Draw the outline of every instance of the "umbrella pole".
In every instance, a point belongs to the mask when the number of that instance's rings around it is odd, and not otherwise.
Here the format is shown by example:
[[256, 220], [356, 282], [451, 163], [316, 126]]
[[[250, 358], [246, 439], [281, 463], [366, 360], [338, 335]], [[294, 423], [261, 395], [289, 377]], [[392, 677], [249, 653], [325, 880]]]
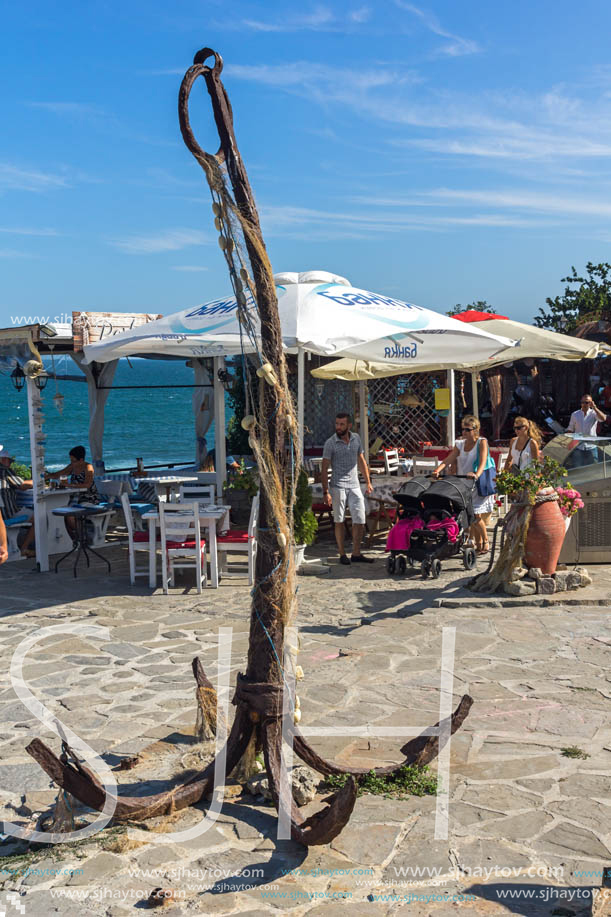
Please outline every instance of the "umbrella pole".
[[297, 444], [297, 449], [300, 457], [303, 457], [304, 439], [304, 422], [305, 384], [305, 354], [303, 348], [299, 346], [297, 356], [298, 382], [297, 405], [298, 414], [297, 419], [298, 423]]
[[365, 455], [365, 461], [369, 463], [369, 446], [368, 423], [368, 407], [367, 400], [368, 398], [367, 385], [365, 381], [361, 380], [358, 384], [359, 398], [359, 432]]
[[477, 384], [478, 372], [472, 372], [471, 375], [472, 397], [472, 412], [475, 417], [478, 417], [479, 406], [478, 401], [478, 382]]
[[213, 357], [213, 364], [214, 420], [215, 426], [215, 463], [217, 498], [220, 502], [223, 494], [223, 487], [226, 477], [225, 408], [225, 391], [218, 373], [225, 368], [224, 357]]
[[447, 445], [453, 448], [456, 437], [455, 432], [455, 377], [454, 370], [451, 369], [447, 371], [447, 381], [450, 394], [450, 408], [448, 418], [447, 433], [448, 441]]

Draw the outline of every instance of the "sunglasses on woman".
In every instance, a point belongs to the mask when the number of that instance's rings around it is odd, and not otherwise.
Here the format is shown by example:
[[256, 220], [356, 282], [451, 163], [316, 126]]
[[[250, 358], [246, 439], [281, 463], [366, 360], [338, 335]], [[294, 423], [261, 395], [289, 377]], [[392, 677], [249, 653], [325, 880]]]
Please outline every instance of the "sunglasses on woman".
[[471, 431], [475, 429], [474, 427], [461, 427], [462, 431]]
[[514, 428], [514, 430], [520, 430], [525, 429], [525, 425], [515, 425]]

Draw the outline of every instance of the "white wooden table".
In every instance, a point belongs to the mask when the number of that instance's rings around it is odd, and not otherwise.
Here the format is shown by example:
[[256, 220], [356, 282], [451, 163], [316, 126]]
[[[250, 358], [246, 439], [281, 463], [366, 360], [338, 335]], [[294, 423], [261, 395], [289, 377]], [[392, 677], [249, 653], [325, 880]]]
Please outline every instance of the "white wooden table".
[[166, 498], [169, 502], [171, 493], [179, 492], [181, 486], [186, 483], [197, 482], [198, 478], [197, 475], [174, 476], [168, 475], [153, 476], [144, 477], [134, 476], [133, 481], [139, 483], [147, 483], [155, 485], [157, 495], [161, 488], [165, 488]]
[[[218, 571], [218, 556], [216, 536], [217, 526], [220, 521], [222, 531], [229, 527], [229, 516], [230, 506], [218, 506], [214, 509], [201, 505], [198, 511], [200, 526], [205, 527], [209, 533], [207, 538], [210, 559], [211, 577], [210, 587], [217, 588], [219, 584]], [[142, 518], [147, 521], [149, 530], [149, 586], [155, 589], [157, 578], [157, 565], [156, 561], [157, 551], [156, 529], [159, 523], [159, 511], [152, 511], [144, 514]]]

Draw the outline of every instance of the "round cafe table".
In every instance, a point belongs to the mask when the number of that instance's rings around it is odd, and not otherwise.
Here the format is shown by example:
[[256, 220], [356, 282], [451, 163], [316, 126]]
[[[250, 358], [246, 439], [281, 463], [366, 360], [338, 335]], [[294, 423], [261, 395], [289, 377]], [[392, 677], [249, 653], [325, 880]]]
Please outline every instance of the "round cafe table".
[[52, 514], [56, 516], [73, 516], [75, 520], [75, 539], [72, 549], [60, 557], [55, 564], [55, 570], [57, 574], [59, 565], [63, 560], [76, 552], [76, 556], [73, 568], [73, 574], [76, 579], [78, 562], [83, 552], [88, 568], [90, 565], [89, 554], [93, 554], [100, 559], [107, 565], [109, 574], [111, 570], [111, 566], [108, 560], [88, 545], [87, 541], [86, 524], [87, 518], [106, 513], [108, 509], [95, 505], [73, 505], [52, 510]]

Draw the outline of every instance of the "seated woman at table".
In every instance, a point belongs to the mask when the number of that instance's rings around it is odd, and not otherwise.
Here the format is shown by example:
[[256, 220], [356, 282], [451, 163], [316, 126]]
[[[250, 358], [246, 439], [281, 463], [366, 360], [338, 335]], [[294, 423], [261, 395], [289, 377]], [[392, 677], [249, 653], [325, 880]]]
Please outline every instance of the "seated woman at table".
[[[206, 472], [213, 472], [216, 470], [215, 466], [216, 462], [215, 453], [215, 448], [207, 451], [207, 453], [202, 463], [201, 471]], [[232, 455], [228, 453], [226, 442], [226, 465], [228, 470], [235, 470], [239, 469], [240, 465]]]
[[[98, 505], [101, 499], [94, 481], [94, 470], [92, 465], [85, 461], [85, 447], [77, 446], [69, 451], [70, 464], [59, 471], [46, 474], [50, 478], [64, 478], [68, 476], [70, 486], [82, 488], [82, 492], [71, 494], [68, 505]], [[65, 516], [66, 529], [72, 538], [75, 532], [75, 516]]]

